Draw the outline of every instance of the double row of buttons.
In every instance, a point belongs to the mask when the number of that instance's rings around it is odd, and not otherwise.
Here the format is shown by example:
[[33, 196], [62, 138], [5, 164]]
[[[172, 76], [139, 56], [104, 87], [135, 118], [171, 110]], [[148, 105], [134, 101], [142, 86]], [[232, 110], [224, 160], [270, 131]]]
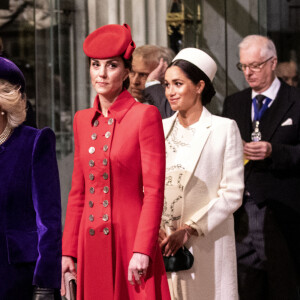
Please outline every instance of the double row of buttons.
[[[103, 221], [106, 222], [110, 219], [108, 214], [104, 214], [102, 218]], [[89, 154], [94, 154], [96, 150], [92, 145], [89, 149]], [[94, 182], [95, 177], [93, 173], [89, 173], [89, 179]], [[105, 227], [103, 230], [103, 234], [108, 235], [109, 233], [109, 228]], [[94, 160], [89, 160], [89, 166], [94, 168], [95, 164]], [[108, 186], [104, 186], [103, 191], [106, 195], [109, 191], [109, 187]], [[107, 131], [104, 136], [107, 139], [111, 137], [111, 132]], [[102, 148], [104, 152], [108, 151], [109, 147], [106, 143]], [[108, 173], [104, 172], [102, 176], [104, 180], [108, 180]], [[107, 208], [109, 204], [108, 200], [103, 200], [103, 206]], [[91, 194], [95, 194], [95, 188], [91, 186], [89, 190]], [[95, 229], [90, 228], [89, 232], [92, 237], [95, 233]], [[94, 133], [91, 136], [92, 141], [97, 139], [97, 135], [98, 134]], [[103, 165], [106, 166], [108, 165], [108, 161], [105, 157], [102, 162]], [[114, 121], [111, 117], [108, 121], [108, 125], [112, 125]], [[93, 215], [89, 215], [89, 221], [92, 222], [94, 221], [94, 217]], [[95, 128], [99, 125], [99, 121], [95, 119], [94, 124]], [[89, 201], [89, 207], [93, 208], [94, 204], [93, 201]]]

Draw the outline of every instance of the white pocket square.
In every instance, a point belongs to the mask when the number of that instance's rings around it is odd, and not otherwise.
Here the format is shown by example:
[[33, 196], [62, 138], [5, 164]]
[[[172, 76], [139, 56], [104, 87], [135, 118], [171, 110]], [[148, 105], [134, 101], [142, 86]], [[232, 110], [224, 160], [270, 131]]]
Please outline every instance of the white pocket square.
[[289, 118], [280, 125], [283, 126], [293, 125], [293, 122], [291, 118]]

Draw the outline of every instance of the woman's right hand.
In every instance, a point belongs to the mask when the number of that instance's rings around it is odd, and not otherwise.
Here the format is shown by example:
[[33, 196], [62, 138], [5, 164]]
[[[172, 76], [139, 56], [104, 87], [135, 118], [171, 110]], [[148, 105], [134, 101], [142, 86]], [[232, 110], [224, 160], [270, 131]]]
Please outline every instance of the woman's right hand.
[[77, 274], [74, 261], [72, 257], [68, 256], [62, 256], [62, 272], [61, 289], [61, 296], [64, 296], [66, 292], [65, 289], [65, 284], [64, 275], [66, 272], [70, 272], [71, 273], [77, 278]]

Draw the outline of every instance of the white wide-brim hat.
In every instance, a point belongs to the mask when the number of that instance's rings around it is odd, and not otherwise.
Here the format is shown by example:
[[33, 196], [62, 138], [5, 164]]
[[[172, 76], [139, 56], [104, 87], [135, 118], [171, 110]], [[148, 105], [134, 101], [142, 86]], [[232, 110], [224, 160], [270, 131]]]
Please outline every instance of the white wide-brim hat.
[[180, 59], [187, 61], [193, 64], [206, 74], [207, 76], [210, 80], [212, 82], [214, 78], [217, 71], [217, 66], [215, 62], [208, 54], [201, 50], [196, 48], [185, 48], [179, 52], [174, 58], [172, 61], [173, 62]]

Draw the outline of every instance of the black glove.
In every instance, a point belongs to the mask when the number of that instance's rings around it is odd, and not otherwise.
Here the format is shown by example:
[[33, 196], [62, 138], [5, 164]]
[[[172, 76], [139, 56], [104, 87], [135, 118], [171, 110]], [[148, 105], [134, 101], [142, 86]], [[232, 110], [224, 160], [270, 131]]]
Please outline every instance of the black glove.
[[56, 300], [61, 299], [59, 291], [57, 289], [47, 288], [35, 287], [34, 289], [33, 296], [32, 300]]

